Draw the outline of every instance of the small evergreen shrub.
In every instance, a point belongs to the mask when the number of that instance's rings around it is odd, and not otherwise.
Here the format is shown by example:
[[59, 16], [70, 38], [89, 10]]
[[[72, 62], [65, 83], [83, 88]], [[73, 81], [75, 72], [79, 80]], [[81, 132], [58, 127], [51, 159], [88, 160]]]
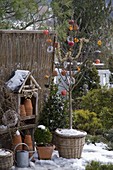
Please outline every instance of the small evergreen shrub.
[[107, 143], [108, 148], [107, 149], [109, 150], [113, 150], [113, 128], [109, 130], [104, 134], [105, 139], [106, 137]]
[[113, 170], [113, 164], [103, 164], [99, 162], [95, 161], [91, 161], [88, 165], [87, 164], [85, 170]]
[[90, 90], [88, 93], [81, 98], [81, 104], [80, 102], [81, 106], [79, 107], [85, 110], [89, 110], [90, 112], [94, 112], [98, 115], [97, 116], [101, 121], [103, 128], [103, 130], [107, 130], [112, 128], [113, 116], [113, 107], [111, 107], [113, 102], [113, 88], [107, 89], [109, 88], [104, 87], [100, 89], [98, 89]]
[[90, 134], [95, 135], [98, 131], [99, 129], [99, 132], [102, 127], [102, 123], [101, 125], [100, 119], [98, 119], [96, 114], [95, 112], [91, 112], [87, 110], [84, 110], [80, 109], [82, 110], [77, 110], [73, 112], [73, 128], [75, 128], [83, 130]]
[[56, 85], [52, 85], [51, 89], [50, 90], [50, 94], [48, 100], [45, 102], [42, 112], [40, 113], [39, 124], [42, 124], [49, 128], [51, 132], [55, 131], [58, 128], [64, 128], [68, 127], [68, 111], [67, 113], [68, 104], [67, 100], [62, 97], [58, 92], [58, 86]]
[[35, 130], [34, 134], [34, 138], [35, 142], [39, 145], [46, 145], [50, 143], [51, 143], [52, 139], [52, 134], [48, 128], [42, 125], [39, 125]]
[[101, 143], [99, 142], [107, 143], [107, 142], [106, 138], [102, 135], [89, 135], [89, 133], [86, 137], [86, 139], [85, 139], [87, 144], [93, 143], [92, 144], [96, 145], [96, 143]]
[[106, 107], [102, 106], [104, 107], [100, 110], [100, 117], [103, 127], [103, 128], [105, 131], [112, 128], [113, 124], [113, 108], [111, 107]]

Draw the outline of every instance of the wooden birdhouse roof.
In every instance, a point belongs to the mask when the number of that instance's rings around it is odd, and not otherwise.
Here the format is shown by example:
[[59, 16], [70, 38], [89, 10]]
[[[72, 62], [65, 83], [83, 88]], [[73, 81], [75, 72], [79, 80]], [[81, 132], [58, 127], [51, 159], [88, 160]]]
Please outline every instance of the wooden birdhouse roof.
[[17, 70], [13, 72], [10, 78], [6, 83], [7, 88], [11, 90], [12, 92], [21, 93], [23, 89], [27, 88], [28, 89], [32, 89], [30, 90], [35, 89], [41, 89], [41, 88], [32, 75], [30, 71], [26, 70]]

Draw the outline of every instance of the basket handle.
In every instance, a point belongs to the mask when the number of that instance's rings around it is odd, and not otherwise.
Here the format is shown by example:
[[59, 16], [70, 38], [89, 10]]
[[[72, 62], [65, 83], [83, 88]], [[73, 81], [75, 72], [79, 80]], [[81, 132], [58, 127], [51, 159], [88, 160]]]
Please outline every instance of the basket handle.
[[14, 154], [16, 150], [16, 149], [19, 145], [23, 145], [27, 146], [29, 152], [29, 146], [25, 143], [20, 143], [16, 145], [14, 149]]

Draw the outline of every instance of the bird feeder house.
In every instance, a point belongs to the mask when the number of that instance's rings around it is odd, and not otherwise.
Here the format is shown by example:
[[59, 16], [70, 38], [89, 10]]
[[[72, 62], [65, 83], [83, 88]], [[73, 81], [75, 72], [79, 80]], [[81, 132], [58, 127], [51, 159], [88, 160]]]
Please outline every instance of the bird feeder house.
[[16, 70], [9, 80], [6, 83], [7, 87], [13, 92], [17, 95], [17, 112], [19, 116], [18, 126], [22, 126], [26, 129], [31, 127], [32, 128], [34, 127], [38, 116], [38, 92], [41, 88], [32, 75], [30, 71], [26, 70]]

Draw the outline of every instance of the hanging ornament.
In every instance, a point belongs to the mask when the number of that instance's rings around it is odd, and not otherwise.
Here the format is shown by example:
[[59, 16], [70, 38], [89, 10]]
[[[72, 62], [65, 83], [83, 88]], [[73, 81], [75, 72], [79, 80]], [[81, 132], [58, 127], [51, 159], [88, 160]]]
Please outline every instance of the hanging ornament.
[[67, 61], [64, 61], [63, 65], [65, 69], [66, 67], [67, 69], [68, 64]]
[[100, 40], [99, 39], [97, 43], [100, 47], [102, 45], [102, 41]]
[[44, 30], [43, 33], [44, 35], [48, 35], [49, 33], [49, 31], [48, 30]]
[[54, 45], [55, 48], [59, 47], [58, 46], [58, 42], [55, 42]]
[[76, 24], [74, 24], [74, 30], [77, 31], [79, 30], [79, 26]]
[[79, 41], [79, 39], [78, 38], [74, 38], [74, 42], [78, 43]]
[[66, 76], [67, 71], [66, 70], [62, 70], [61, 72], [62, 76]]
[[69, 85], [74, 84], [75, 84], [75, 78], [71, 77], [68, 77], [67, 80]]
[[66, 96], [67, 92], [66, 90], [62, 90], [61, 93], [62, 96]]
[[73, 37], [69, 36], [67, 38], [68, 43], [69, 41], [73, 41]]
[[80, 72], [80, 70], [81, 70], [79, 66], [77, 66], [77, 71]]
[[47, 75], [45, 75], [44, 78], [48, 79], [50, 77]]
[[69, 27], [70, 32], [71, 31], [73, 30], [73, 26], [71, 24]]
[[68, 45], [71, 47], [75, 46], [74, 45], [74, 42], [72, 41], [68, 41]]
[[50, 38], [45, 41], [48, 43], [52, 43], [52, 38], [51, 40]]
[[72, 25], [74, 24], [74, 20], [69, 20], [69, 24]]
[[53, 51], [53, 46], [49, 46], [47, 49], [48, 54], [49, 53], [52, 53]]
[[98, 64], [100, 64], [100, 60], [98, 59], [96, 59], [95, 63]]

